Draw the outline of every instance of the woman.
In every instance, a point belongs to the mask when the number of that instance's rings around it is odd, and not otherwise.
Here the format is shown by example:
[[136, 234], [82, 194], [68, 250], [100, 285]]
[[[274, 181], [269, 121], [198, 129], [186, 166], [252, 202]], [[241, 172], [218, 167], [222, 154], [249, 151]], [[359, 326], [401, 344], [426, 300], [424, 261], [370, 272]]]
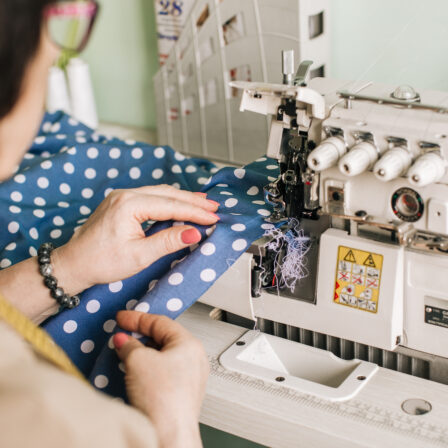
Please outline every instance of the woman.
[[[178, 324], [164, 317], [126, 311], [118, 314], [117, 321], [122, 329], [150, 336], [161, 349], [157, 350], [145, 347], [135, 339], [123, 333], [113, 336], [118, 357], [125, 363], [127, 394], [134, 409], [96, 393], [90, 386], [66, 372], [77, 373], [67, 359], [46, 342], [44, 336], [20, 315], [16, 309], [38, 324], [59, 308], [43, 279], [35, 256], [0, 272], [0, 349], [3, 355], [0, 360], [0, 437], [2, 446], [51, 446], [82, 447], [91, 446], [130, 447], [149, 446], [192, 447], [201, 445], [198, 427], [198, 418], [208, 370], [207, 362], [202, 345]], [[197, 243], [202, 236], [192, 226], [176, 226], [146, 238], [140, 224], [150, 219], [188, 221], [204, 225], [215, 224], [217, 204], [201, 195], [179, 191], [167, 186], [158, 186], [112, 192], [86, 223], [67, 244], [40, 256], [50, 255], [52, 275], [68, 297], [72, 298], [94, 284], [115, 282], [135, 274], [165, 255]], [[46, 24], [53, 14], [62, 13], [53, 2], [46, 0], [1, 0], [0, 9], [0, 181], [11, 177], [33, 139], [42, 117], [48, 69], [59, 55], [59, 49], [51, 39]], [[96, 3], [87, 1], [65, 3], [67, 10], [85, 20], [86, 25], [79, 40], [79, 48], [85, 44], [96, 12]], [[78, 271], [86, 274], [79, 278]]]

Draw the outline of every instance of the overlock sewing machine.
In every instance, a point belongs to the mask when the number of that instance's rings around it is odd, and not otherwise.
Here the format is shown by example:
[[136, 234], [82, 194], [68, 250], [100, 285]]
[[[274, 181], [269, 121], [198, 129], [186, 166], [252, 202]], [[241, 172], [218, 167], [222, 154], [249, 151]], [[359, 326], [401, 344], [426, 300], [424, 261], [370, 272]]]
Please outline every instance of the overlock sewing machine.
[[[265, 199], [275, 208], [270, 221], [280, 226], [280, 232], [293, 238], [308, 237], [307, 248], [303, 255], [303, 275], [295, 279], [292, 288], [282, 267], [290, 249], [288, 243], [272, 250], [272, 233], [257, 241], [213, 287], [200, 301], [214, 307], [219, 319], [250, 329], [219, 356], [220, 369], [234, 372], [245, 380], [256, 378], [264, 384], [311, 396], [320, 403], [351, 403], [363, 397], [362, 393], [380, 372], [392, 372], [399, 383], [415, 393], [408, 396], [392, 385], [384, 386], [385, 403], [397, 393], [401, 408], [394, 404], [399, 428], [407, 415], [408, 432], [401, 440], [390, 436], [363, 446], [401, 446], [399, 440], [410, 446], [448, 446], [448, 407], [432, 401], [448, 397], [448, 363], [448, 96], [442, 92], [418, 91], [407, 85], [393, 87], [367, 82], [346, 82], [323, 78], [306, 79], [311, 62], [303, 62], [295, 74], [293, 52], [283, 52], [283, 84], [233, 82], [232, 87], [242, 89], [241, 111], [264, 114], [271, 118], [267, 155], [279, 161], [280, 176], [265, 187]], [[333, 446], [351, 446], [335, 439]], [[416, 376], [428, 380], [414, 383]]]

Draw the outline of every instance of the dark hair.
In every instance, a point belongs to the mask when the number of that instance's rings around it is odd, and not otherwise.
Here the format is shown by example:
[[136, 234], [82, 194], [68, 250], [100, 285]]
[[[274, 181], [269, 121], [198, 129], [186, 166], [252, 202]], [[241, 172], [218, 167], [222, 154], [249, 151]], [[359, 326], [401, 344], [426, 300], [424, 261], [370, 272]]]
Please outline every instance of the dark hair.
[[25, 72], [28, 64], [36, 53], [40, 40], [44, 8], [56, 0], [0, 0], [0, 120], [11, 111], [19, 97]]

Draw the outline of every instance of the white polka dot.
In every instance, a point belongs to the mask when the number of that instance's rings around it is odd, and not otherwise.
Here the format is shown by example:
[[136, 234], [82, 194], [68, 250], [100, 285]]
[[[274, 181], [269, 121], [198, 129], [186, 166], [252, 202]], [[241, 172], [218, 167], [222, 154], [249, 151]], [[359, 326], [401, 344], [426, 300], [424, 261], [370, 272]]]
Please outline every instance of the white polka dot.
[[83, 219], [78, 219], [77, 222], [77, 224], [81, 224], [85, 223], [88, 219], [89, 218], [81, 218]]
[[270, 165], [266, 166], [266, 169], [271, 170], [279, 169], [278, 168], [278, 166], [276, 165]]
[[143, 152], [141, 148], [134, 148], [131, 153], [131, 156], [135, 159], [139, 159], [143, 156]]
[[52, 162], [48, 160], [44, 161], [40, 164], [41, 168], [46, 169], [46, 170], [51, 168], [52, 166]]
[[113, 350], [115, 347], [113, 341], [113, 337], [112, 335], [109, 339], [107, 344], [110, 349]]
[[62, 201], [59, 201], [57, 205], [61, 208], [69, 208], [70, 204], [66, 202]]
[[84, 188], [81, 193], [82, 197], [88, 199], [92, 197], [93, 197], [94, 193], [92, 189], [88, 188]]
[[154, 169], [152, 173], [152, 177], [155, 179], [160, 179], [163, 175], [164, 173], [162, 169]]
[[101, 389], [106, 388], [109, 382], [108, 378], [104, 375], [97, 375], [94, 380], [94, 383], [97, 388]]
[[200, 177], [197, 179], [197, 183], [201, 185], [205, 185], [209, 180], [209, 178], [201, 177]]
[[0, 268], [2, 268], [3, 269], [8, 267], [11, 266], [12, 263], [9, 259], [5, 258], [0, 261]]
[[120, 281], [116, 282], [114, 282], [109, 284], [109, 290], [113, 293], [119, 292], [122, 288], [123, 287], [123, 283]]
[[39, 236], [37, 229], [33, 227], [29, 230], [29, 234], [32, 239], [36, 240], [40, 237]]
[[270, 229], [275, 228], [275, 225], [269, 223], [265, 223], [261, 225], [261, 228], [265, 230], [269, 230]]
[[232, 231], [241, 232], [246, 230], [246, 226], [244, 224], [238, 223], [231, 226]]
[[10, 196], [13, 201], [18, 202], [22, 201], [23, 197], [21, 193], [17, 191], [13, 191]]
[[73, 174], [75, 170], [75, 168], [73, 164], [71, 163], [65, 163], [63, 168], [66, 173], [69, 174]]
[[246, 171], [244, 169], [240, 168], [236, 169], [234, 171], [235, 178], [236, 177], [240, 179], [243, 179], [246, 173]]
[[25, 175], [21, 174], [19, 174], [14, 177], [14, 181], [17, 183], [23, 184], [26, 180], [26, 179]]
[[255, 186], [253, 186], [247, 191], [247, 195], [253, 196], [258, 194], [259, 192], [259, 188]]
[[94, 347], [95, 346], [93, 341], [91, 340], [86, 340], [82, 342], [80, 348], [83, 353], [89, 353], [93, 351]]
[[50, 122], [45, 122], [42, 127], [42, 130], [47, 133], [51, 131], [51, 129], [52, 123]]
[[233, 250], [237, 251], [241, 251], [245, 249], [247, 246], [247, 241], [243, 239], [237, 239], [239, 240], [235, 240], [232, 245]]
[[107, 171], [107, 177], [111, 179], [113, 179], [117, 177], [119, 173], [119, 172], [116, 168], [112, 168]]
[[40, 188], [44, 189], [48, 188], [49, 184], [49, 180], [45, 177], [41, 177], [37, 179], [37, 184]]
[[44, 136], [39, 136], [34, 139], [34, 143], [39, 145], [44, 143], [46, 139]]
[[59, 226], [61, 226], [65, 224], [65, 223], [63, 218], [59, 216], [55, 216], [53, 219], [53, 224]]
[[135, 311], [143, 312], [145, 313], [149, 312], [150, 308], [150, 306], [149, 304], [145, 302], [141, 302], [135, 307]]
[[10, 222], [8, 226], [8, 231], [13, 234], [17, 233], [17, 232], [19, 229], [19, 223], [12, 221], [14, 222]]
[[100, 303], [98, 300], [92, 299], [94, 300], [90, 300], [86, 305], [86, 310], [90, 313], [96, 313], [100, 308]]
[[78, 126], [79, 124], [79, 122], [75, 119], [71, 117], [71, 118], [68, 119], [68, 123], [72, 126]]
[[230, 198], [225, 201], [225, 205], [227, 208], [231, 208], [238, 204], [238, 200], [235, 198]]
[[254, 204], [259, 205], [263, 205], [267, 204], [263, 201], [259, 200], [256, 200], [251, 202]]
[[17, 206], [10, 206], [9, 208], [10, 212], [16, 214], [21, 213], [21, 208]]
[[70, 334], [76, 331], [78, 326], [75, 320], [69, 320], [64, 323], [63, 328], [64, 332]]
[[109, 152], [109, 156], [113, 159], [118, 159], [120, 157], [121, 153], [120, 149], [118, 148], [111, 148]]
[[54, 133], [55, 133], [59, 132], [61, 125], [60, 127], [60, 123], [54, 123], [51, 128], [51, 132]]
[[83, 144], [87, 142], [87, 139], [84, 137], [77, 137], [76, 140], [78, 143]]
[[51, 155], [49, 151], [43, 151], [42, 153], [41, 151], [41, 156], [45, 158], [51, 157], [49, 156]]
[[113, 331], [116, 325], [116, 321], [112, 319], [109, 320], [108, 320], [103, 324], [103, 328], [105, 332], [110, 333]]
[[233, 196], [233, 193], [232, 193], [228, 191], [221, 191], [220, 194], [223, 195]]
[[168, 310], [174, 312], [178, 311], [182, 308], [183, 304], [182, 300], [178, 298], [173, 298], [169, 300], [168, 299], [167, 306], [166, 304]]
[[126, 304], [126, 309], [128, 310], [132, 310], [137, 305], [138, 301], [134, 299], [129, 300]]
[[37, 256], [37, 252], [36, 248], [35, 248], [31, 246], [29, 248], [29, 253], [31, 257]]
[[55, 229], [50, 232], [50, 237], [54, 239], [55, 239], [59, 238], [62, 234], [62, 231], [59, 229]]
[[87, 155], [90, 159], [94, 159], [98, 157], [99, 152], [97, 148], [93, 147], [92, 147], [87, 150]]
[[38, 206], [45, 206], [46, 204], [46, 203], [45, 199], [44, 199], [40, 197], [36, 197], [34, 200], [34, 204]]
[[181, 189], [181, 185], [178, 183], [176, 182], [172, 184], [173, 187], [177, 189]]
[[70, 194], [71, 190], [71, 187], [66, 183], [61, 183], [59, 187], [60, 192], [66, 195]]
[[130, 146], [135, 145], [136, 141], [131, 139], [127, 139], [126, 138], [125, 143]]
[[212, 243], [211, 243], [208, 242], [203, 244], [200, 250], [203, 255], [209, 256], [215, 253], [216, 249], [215, 245]]
[[200, 276], [201, 280], [205, 282], [209, 282], [213, 281], [216, 277], [216, 272], [212, 269], [204, 269], [200, 274]]
[[277, 179], [277, 178], [270, 176], [268, 176], [268, 180], [272, 182], [276, 181]]
[[215, 167], [213, 168], [211, 168], [210, 172], [213, 174], [217, 173], [219, 170], [219, 168]]
[[63, 140], [67, 138], [68, 137], [64, 134], [58, 134], [57, 136], [56, 134], [56, 139], [61, 140]]
[[160, 147], [154, 150], [154, 156], [159, 159], [164, 157], [165, 156], [165, 152], [164, 148]]
[[91, 209], [84, 205], [80, 207], [80, 213], [83, 215], [89, 215], [91, 213]]
[[182, 171], [181, 167], [177, 164], [176, 164], [172, 166], [171, 171], [174, 173], [178, 174], [182, 173]]
[[183, 281], [183, 275], [180, 273], [173, 273], [168, 279], [168, 283], [171, 285], [176, 286], [182, 283]]
[[215, 231], [216, 227], [216, 225], [212, 225], [214, 226], [209, 227], [205, 232], [207, 236], [210, 236]]
[[178, 152], [176, 152], [174, 156], [176, 160], [181, 161], [185, 160], [186, 157], [182, 154]]
[[227, 188], [230, 186], [227, 184], [221, 184], [223, 183], [215, 185], [218, 187]]
[[[126, 369], [124, 364], [125, 363], [121, 362], [118, 364], [118, 368], [124, 373], [126, 373]], [[118, 397], [116, 398], [115, 399], [115, 400], [120, 401], [123, 403], [125, 402], [120, 398]]]
[[5, 250], [10, 251], [12, 251], [16, 249], [17, 245], [15, 242], [13, 242], [9, 244], [5, 247]]
[[158, 282], [158, 280], [153, 280], [149, 283], [148, 288], [148, 292], [153, 290]]
[[87, 179], [94, 179], [96, 176], [96, 172], [93, 168], [89, 168], [85, 170], [84, 174]]
[[141, 172], [139, 168], [137, 167], [132, 167], [129, 172], [129, 177], [130, 175], [131, 179], [135, 179], [133, 180], [140, 178], [141, 174]]
[[193, 165], [188, 165], [185, 169], [186, 172], [189, 173], [193, 173], [197, 171], [197, 167]]
[[104, 197], [106, 197], [115, 189], [111, 188], [107, 188], [104, 193]]
[[266, 217], [271, 215], [271, 212], [265, 209], [261, 209], [257, 210], [257, 213], [261, 215], [261, 216], [265, 216]]
[[263, 162], [267, 160], [267, 158], [266, 157], [262, 157], [258, 159], [257, 158], [256, 162]]
[[26, 153], [24, 156], [24, 159], [31, 160], [29, 159], [34, 159], [35, 156], [34, 155], [30, 153]]
[[37, 209], [33, 211], [34, 216], [37, 216], [35, 217], [41, 218], [45, 217], [45, 211], [41, 209]]

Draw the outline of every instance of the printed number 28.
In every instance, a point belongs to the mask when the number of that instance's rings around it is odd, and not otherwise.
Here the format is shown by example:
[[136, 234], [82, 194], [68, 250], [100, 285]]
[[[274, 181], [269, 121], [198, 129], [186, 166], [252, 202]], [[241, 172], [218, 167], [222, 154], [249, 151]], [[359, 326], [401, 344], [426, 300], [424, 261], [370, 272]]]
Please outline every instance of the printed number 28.
[[179, 16], [182, 14], [183, 10], [182, 11], [183, 5], [183, 1], [173, 0], [160, 0], [159, 3], [162, 9], [160, 10], [158, 14], [161, 15], [168, 15]]

